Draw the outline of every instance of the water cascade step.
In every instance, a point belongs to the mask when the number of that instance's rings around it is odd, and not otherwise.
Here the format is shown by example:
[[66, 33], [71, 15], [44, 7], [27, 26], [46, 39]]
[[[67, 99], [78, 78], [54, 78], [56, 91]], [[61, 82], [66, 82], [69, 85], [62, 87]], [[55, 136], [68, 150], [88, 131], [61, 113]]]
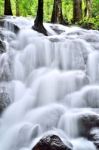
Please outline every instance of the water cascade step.
[[87, 30], [77, 27], [68, 27], [61, 25], [44, 23], [44, 27], [46, 28], [48, 36], [45, 36], [32, 29], [33, 24], [33, 20], [29, 18], [17, 17], [7, 17], [2, 19], [0, 29], [0, 150], [64, 150], [99, 150], [99, 31], [91, 30]]

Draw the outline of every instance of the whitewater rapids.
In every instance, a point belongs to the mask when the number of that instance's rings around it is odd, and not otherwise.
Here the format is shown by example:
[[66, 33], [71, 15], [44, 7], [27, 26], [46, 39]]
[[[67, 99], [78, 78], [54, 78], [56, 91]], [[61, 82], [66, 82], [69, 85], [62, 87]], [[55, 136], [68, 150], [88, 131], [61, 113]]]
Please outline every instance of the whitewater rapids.
[[[0, 115], [0, 150], [31, 150], [36, 140], [46, 134], [54, 133], [60, 136], [65, 143], [65, 138], [69, 137], [68, 138], [73, 145], [73, 150], [97, 150], [93, 142], [82, 136], [83, 132], [80, 129], [79, 119], [83, 116], [88, 116], [94, 115], [99, 117], [99, 58], [99, 31], [88, 30], [82, 29], [78, 27], [67, 27], [60, 25], [44, 24], [48, 32], [49, 36], [45, 36], [31, 29], [33, 22], [32, 20], [21, 18], [10, 18], [5, 19], [5, 28], [1, 29], [0, 30], [4, 37], [3, 41], [5, 42], [6, 48], [6, 52], [1, 54], [0, 55], [0, 107], [5, 106], [4, 111]], [[7, 27], [6, 20], [11, 21], [12, 23], [17, 25], [20, 29], [19, 33], [15, 34], [13, 25]], [[4, 94], [6, 96], [1, 96]], [[57, 29], [58, 33], [55, 29]]]

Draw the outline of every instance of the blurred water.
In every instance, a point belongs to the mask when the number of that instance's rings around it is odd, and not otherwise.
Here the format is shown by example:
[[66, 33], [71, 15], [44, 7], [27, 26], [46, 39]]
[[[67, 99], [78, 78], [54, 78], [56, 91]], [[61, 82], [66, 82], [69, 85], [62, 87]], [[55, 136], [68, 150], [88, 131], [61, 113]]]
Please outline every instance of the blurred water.
[[[49, 36], [45, 36], [31, 29], [32, 24], [33, 20], [29, 19], [19, 18], [8, 18], [5, 20], [13, 22], [10, 27], [5, 22], [5, 29], [1, 33], [5, 36], [4, 41], [6, 44], [6, 52], [0, 55], [0, 113], [3, 107], [4, 108], [2, 113], [0, 115], [0, 150], [31, 150], [35, 141], [40, 138], [44, 135], [48, 133], [53, 133], [58, 134], [61, 138], [67, 140], [65, 139], [67, 136], [74, 146], [74, 150], [96, 150], [94, 144], [86, 139], [81, 137], [81, 132], [82, 132], [79, 120], [84, 116], [91, 116], [96, 115], [98, 118], [99, 98], [99, 53], [99, 31], [88, 30], [82, 29], [78, 27], [65, 27], [61, 25], [44, 24], [48, 32]], [[13, 23], [20, 27], [20, 32], [16, 35], [13, 28]], [[55, 29], [59, 30], [60, 34], [57, 33]]]

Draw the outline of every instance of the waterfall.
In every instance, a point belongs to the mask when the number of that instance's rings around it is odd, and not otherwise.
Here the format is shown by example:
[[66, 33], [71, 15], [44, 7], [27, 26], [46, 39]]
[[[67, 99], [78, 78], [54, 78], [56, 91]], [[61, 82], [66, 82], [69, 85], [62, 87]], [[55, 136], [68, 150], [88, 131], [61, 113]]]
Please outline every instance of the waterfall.
[[[89, 30], [82, 29], [78, 27], [67, 27], [60, 25], [55, 24], [55, 25], [45, 23], [44, 25], [48, 32], [48, 36], [47, 37], [31, 29], [33, 21], [32, 19], [26, 19], [21, 17], [17, 18], [6, 18], [3, 31], [0, 27], [0, 31], [4, 38], [0, 37], [1, 41], [5, 43], [5, 51], [2, 52], [2, 48], [0, 44], [0, 150], [32, 150], [34, 144], [37, 140], [50, 133], [58, 135], [62, 138], [65, 144], [67, 138], [71, 142], [73, 146], [73, 150], [96, 150], [97, 143], [90, 139], [90, 136], [95, 129], [95, 134], [99, 137], [99, 90], [99, 31]], [[18, 27], [20, 31], [15, 34], [14, 26]]]

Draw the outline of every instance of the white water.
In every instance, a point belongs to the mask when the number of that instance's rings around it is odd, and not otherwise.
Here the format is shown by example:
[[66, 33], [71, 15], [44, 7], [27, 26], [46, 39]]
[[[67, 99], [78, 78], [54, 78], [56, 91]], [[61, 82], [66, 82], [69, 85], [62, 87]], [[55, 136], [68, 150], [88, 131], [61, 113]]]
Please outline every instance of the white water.
[[[94, 109], [99, 108], [99, 51], [99, 31], [86, 30], [75, 27], [65, 27], [61, 25], [57, 25], [45, 24], [46, 29], [48, 30], [49, 36], [47, 37], [30, 29], [32, 25], [32, 20], [21, 18], [11, 18], [7, 20], [9, 20], [13, 22], [21, 28], [19, 34], [17, 35], [10, 31], [7, 31], [14, 27], [5, 25], [7, 29], [2, 31], [5, 36], [5, 41], [7, 48], [7, 52], [3, 54], [0, 54], [0, 95], [6, 92], [10, 100], [9, 105], [4, 111], [0, 119], [0, 150], [31, 150], [36, 140], [49, 133], [54, 133], [60, 136], [65, 143], [67, 136], [72, 143], [75, 150], [94, 150], [96, 149], [93, 143], [81, 137], [79, 130], [80, 130], [79, 122], [78, 121], [81, 116], [94, 114], [98, 116], [98, 115]], [[62, 31], [62, 33], [58, 35], [54, 30], [57, 26], [57, 29]], [[3, 103], [7, 104], [6, 98], [4, 98]]]

